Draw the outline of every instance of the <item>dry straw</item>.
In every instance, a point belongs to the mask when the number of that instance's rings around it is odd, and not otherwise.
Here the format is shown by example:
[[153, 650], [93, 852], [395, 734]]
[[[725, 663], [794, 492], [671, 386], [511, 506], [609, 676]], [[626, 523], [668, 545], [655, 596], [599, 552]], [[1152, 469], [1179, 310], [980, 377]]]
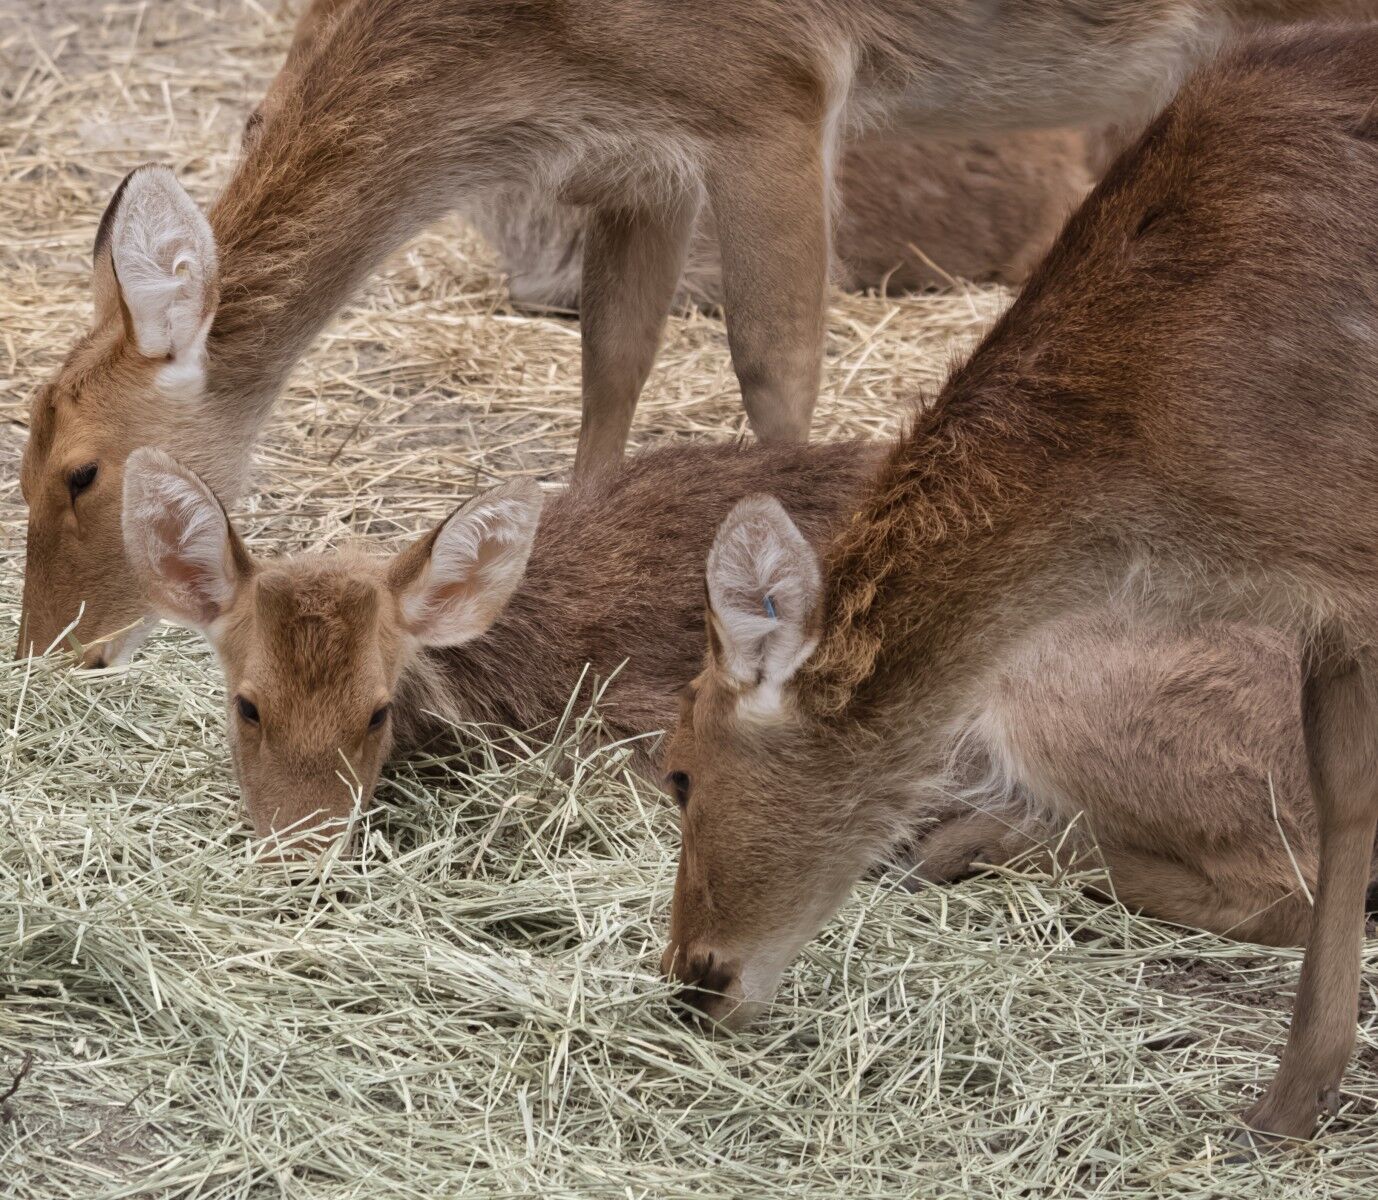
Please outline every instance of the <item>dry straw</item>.
[[[867, 882], [790, 975], [774, 1015], [747, 1037], [706, 1041], [675, 1022], [656, 974], [677, 847], [675, 821], [658, 796], [622, 772], [623, 748], [586, 753], [571, 776], [550, 770], [551, 756], [578, 744], [582, 712], [514, 747], [457, 729], [455, 757], [402, 763], [389, 773], [357, 854], [308, 879], [258, 864], [234, 813], [216, 668], [195, 639], [167, 633], [125, 671], [79, 676], [48, 660], [0, 665], [0, 1096], [30, 1063], [0, 1114], [0, 1195], [17, 1200], [151, 1196], [334, 1198], [500, 1196], [1344, 1197], [1372, 1195], [1378, 1167], [1372, 960], [1367, 971], [1360, 1057], [1348, 1076], [1344, 1110], [1315, 1149], [1239, 1166], [1219, 1160], [1231, 1115], [1270, 1072], [1299, 958], [1173, 930], [1083, 898], [1074, 881], [1010, 873], [917, 895]], [[285, 46], [286, 16], [275, 3], [6, 3], [0, 10], [0, 263], [0, 641], [13, 636], [24, 528], [15, 474], [27, 398], [86, 318], [86, 246], [105, 196], [129, 165], [149, 157], [172, 163], [202, 199], [225, 177], [240, 121]], [[567, 323], [511, 314], [485, 253], [455, 225], [420, 240], [331, 331], [296, 376], [259, 459], [257, 498], [239, 506], [256, 547], [305, 546], [359, 532], [385, 540], [421, 526], [477, 484], [520, 472], [548, 477], [568, 466], [577, 419], [577, 338]], [[902, 397], [941, 379], [950, 355], [986, 323], [1003, 298], [979, 291], [904, 301], [837, 299], [819, 435], [891, 429]], [[637, 423], [641, 439], [732, 435], [742, 423], [717, 320], [677, 319]]]

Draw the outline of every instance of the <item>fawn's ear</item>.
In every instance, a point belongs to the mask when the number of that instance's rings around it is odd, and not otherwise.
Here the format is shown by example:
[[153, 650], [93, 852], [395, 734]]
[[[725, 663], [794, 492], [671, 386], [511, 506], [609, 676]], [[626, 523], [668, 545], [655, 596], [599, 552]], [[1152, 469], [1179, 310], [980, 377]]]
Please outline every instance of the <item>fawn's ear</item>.
[[120, 183], [99, 224], [93, 252], [93, 284], [97, 324], [119, 317], [123, 319], [141, 356], [165, 360], [176, 367], [177, 383], [203, 382], [205, 346], [218, 298], [218, 271], [215, 239], [208, 221], [168, 168], [150, 164], [135, 169]]
[[706, 573], [710, 653], [714, 666], [740, 685], [756, 690], [754, 706], [765, 712], [779, 706], [780, 692], [817, 645], [821, 594], [821, 576], [816, 555], [780, 503], [774, 497], [760, 495], [743, 498], [722, 522], [709, 554]]
[[158, 449], [147, 447], [135, 451], [126, 462], [122, 522], [127, 558], [157, 612], [167, 620], [207, 632], [232, 603], [239, 588], [252, 573], [252, 561], [214, 494], [196, 474]]
[[542, 495], [535, 481], [524, 480], [497, 487], [470, 500], [427, 536], [399, 554], [389, 570], [388, 583], [400, 599], [404, 624], [427, 647], [455, 646], [480, 636], [490, 628], [523, 580], [542, 508]]

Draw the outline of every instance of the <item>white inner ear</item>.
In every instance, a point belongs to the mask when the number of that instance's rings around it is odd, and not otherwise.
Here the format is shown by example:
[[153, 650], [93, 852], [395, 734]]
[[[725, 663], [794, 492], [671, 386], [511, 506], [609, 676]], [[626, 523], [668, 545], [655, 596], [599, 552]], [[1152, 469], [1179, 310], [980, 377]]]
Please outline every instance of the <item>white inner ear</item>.
[[111, 249], [118, 284], [131, 317], [139, 353], [152, 358], [173, 358], [175, 367], [165, 382], [172, 391], [184, 391], [202, 363], [216, 298], [217, 257], [214, 237], [206, 217], [168, 170], [158, 167], [141, 168], [129, 179], [113, 222]]
[[228, 526], [220, 506], [202, 483], [166, 457], [144, 450], [131, 457], [125, 480], [123, 523], [127, 552], [136, 571], [142, 575], [154, 604], [165, 618], [206, 631], [232, 602], [236, 588], [228, 551]]
[[722, 524], [709, 555], [707, 570], [709, 602], [723, 652], [722, 667], [739, 683], [758, 689], [753, 704], [769, 708], [778, 703], [780, 690], [817, 646], [814, 617], [821, 593], [821, 576], [815, 554], [779, 502], [772, 497], [760, 496], [741, 500]]
[[401, 597], [404, 620], [424, 645], [436, 646], [457, 645], [482, 635], [490, 628], [524, 578], [541, 510], [542, 496], [534, 482], [498, 488], [481, 496], [451, 517], [436, 536], [427, 565]]

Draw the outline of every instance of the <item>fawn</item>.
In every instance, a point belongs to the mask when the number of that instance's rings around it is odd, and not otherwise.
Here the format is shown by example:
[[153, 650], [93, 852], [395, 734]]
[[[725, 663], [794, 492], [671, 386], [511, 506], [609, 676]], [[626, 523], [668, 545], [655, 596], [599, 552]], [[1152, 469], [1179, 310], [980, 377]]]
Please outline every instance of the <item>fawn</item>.
[[[559, 717], [587, 666], [609, 685], [601, 712], [612, 736], [631, 739], [664, 729], [694, 668], [702, 585], [690, 565], [703, 555], [732, 503], [768, 477], [806, 530], [820, 539], [859, 497], [862, 479], [879, 464], [879, 448], [846, 443], [827, 447], [691, 447], [641, 456], [613, 477], [584, 481], [546, 504], [533, 482], [500, 486], [475, 498], [392, 558], [367, 556], [356, 549], [255, 562], [205, 481], [158, 450], [142, 449], [129, 458], [124, 484], [123, 526], [128, 558], [154, 606], [165, 618], [203, 631], [217, 651], [226, 676], [230, 742], [246, 810], [260, 835], [328, 823], [349, 814], [357, 791], [366, 803], [394, 740], [413, 745], [458, 722], [483, 722], [530, 730]], [[638, 762], [649, 762], [650, 743], [642, 741]]]
[[1320, 840], [1313, 926], [1280, 1070], [1245, 1122], [1262, 1133], [1305, 1137], [1334, 1098], [1354, 1041], [1365, 889], [1378, 813], [1378, 715], [1373, 650], [1378, 623], [1378, 408], [1378, 234], [1371, 214], [1378, 189], [1378, 27], [1256, 39], [1194, 78], [1098, 185], [1010, 309], [895, 448], [851, 520], [820, 557], [770, 497], [742, 500], [721, 527], [707, 560], [708, 659], [667, 748], [666, 768], [681, 805], [683, 843], [664, 964], [707, 1016], [740, 1025], [771, 998], [783, 969], [832, 914], [858, 875], [906, 827], [923, 780], [941, 769], [946, 742], [988, 679], [1044, 625], [1122, 595], [1171, 628], [1199, 618], [1248, 618], [1296, 639], [1301, 649], [1301, 718]]
[[[703, 556], [729, 507], [763, 478], [776, 483], [812, 544], [822, 544], [854, 505], [884, 454], [880, 445], [846, 443], [806, 448], [691, 446], [637, 456], [614, 477], [579, 484], [544, 505], [534, 484], [508, 485], [475, 498], [420, 541], [388, 560], [349, 551], [256, 563], [210, 492], [195, 475], [158, 451], [140, 450], [128, 462], [124, 521], [129, 550], [161, 612], [204, 631], [219, 653], [227, 681], [230, 741], [245, 806], [257, 833], [318, 844], [339, 829], [358, 798], [366, 804], [390, 749], [434, 738], [448, 723], [485, 722], [530, 730], [557, 720], [586, 665], [611, 683], [601, 708], [611, 737], [636, 745], [635, 769], [651, 770], [654, 733], [671, 724], [699, 652], [700, 583], [686, 565]], [[911, 813], [907, 849], [921, 878], [940, 881], [1039, 847], [1057, 847], [1066, 866], [1104, 863], [1117, 898], [1168, 919], [1258, 941], [1302, 943], [1310, 920], [1305, 890], [1314, 886], [1315, 832], [1305, 788], [1294, 654], [1265, 631], [1225, 627], [1187, 638], [1104, 616], [1055, 630], [993, 687], [964, 729], [945, 772]], [[1146, 810], [1159, 818], [1150, 837], [1136, 818]]]
[[585, 408], [575, 468], [591, 471], [618, 459], [677, 283], [688, 236], [705, 196], [720, 238], [730, 348], [752, 429], [766, 442], [804, 440], [819, 380], [835, 157], [846, 129], [887, 117], [936, 133], [1114, 120], [1164, 99], [1183, 70], [1237, 22], [1370, 8], [1343, 0], [1120, 0], [1109, 8], [1078, 0], [1027, 0], [1017, 5], [876, 0], [734, 0], [689, 6], [629, 0], [354, 0], [320, 7], [223, 192], [204, 215], [165, 168], [140, 167], [119, 185], [96, 231], [93, 268], [94, 324], [34, 399], [21, 480], [30, 515], [20, 651], [41, 650], [69, 628], [89, 666], [121, 660], [148, 626], [120, 546], [118, 510], [124, 459], [138, 445], [161, 445], [189, 463], [226, 499], [242, 491], [252, 445], [290, 369], [323, 326], [385, 256], [443, 213], [496, 193], [539, 190], [588, 209], [580, 302]]

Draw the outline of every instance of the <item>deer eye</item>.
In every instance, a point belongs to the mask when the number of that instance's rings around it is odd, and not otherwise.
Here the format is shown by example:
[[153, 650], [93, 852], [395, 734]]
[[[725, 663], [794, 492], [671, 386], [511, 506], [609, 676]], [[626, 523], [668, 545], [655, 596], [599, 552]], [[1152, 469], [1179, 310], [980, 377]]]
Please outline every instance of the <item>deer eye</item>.
[[74, 469], [68, 473], [67, 482], [70, 496], [74, 502], [78, 495], [90, 487], [96, 478], [98, 470], [98, 463], [90, 462]]
[[388, 716], [390, 709], [390, 704], [384, 704], [376, 709], [370, 716], [368, 728], [371, 732], [382, 727]]
[[247, 723], [255, 725], [259, 724], [260, 719], [259, 712], [255, 704], [242, 696], [236, 696], [235, 701], [236, 709], [240, 718]]
[[681, 811], [687, 807], [690, 795], [691, 783], [689, 775], [682, 771], [673, 771], [666, 777], [667, 781]]

